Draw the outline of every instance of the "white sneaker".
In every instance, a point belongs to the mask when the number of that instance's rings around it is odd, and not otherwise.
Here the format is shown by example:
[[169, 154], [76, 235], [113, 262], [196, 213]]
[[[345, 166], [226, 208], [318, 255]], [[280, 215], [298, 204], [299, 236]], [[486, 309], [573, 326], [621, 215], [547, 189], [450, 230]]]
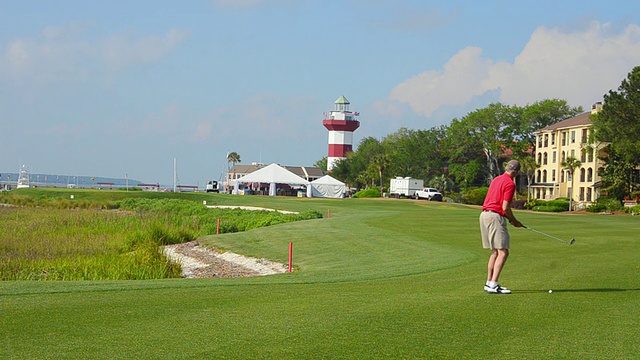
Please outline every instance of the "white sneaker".
[[489, 294], [511, 294], [511, 290], [508, 289], [499, 285], [498, 285], [494, 288], [491, 287], [487, 285], [484, 286], [484, 291], [488, 293]]

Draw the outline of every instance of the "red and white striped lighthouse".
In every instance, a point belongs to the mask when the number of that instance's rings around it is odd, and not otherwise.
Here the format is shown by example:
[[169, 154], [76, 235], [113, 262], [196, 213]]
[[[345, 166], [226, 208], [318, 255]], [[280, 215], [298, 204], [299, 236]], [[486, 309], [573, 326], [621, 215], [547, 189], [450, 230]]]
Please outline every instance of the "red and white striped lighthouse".
[[342, 95], [335, 102], [335, 110], [330, 112], [327, 118], [325, 113], [325, 119], [322, 124], [329, 130], [327, 168], [329, 172], [333, 169], [335, 164], [338, 160], [346, 158], [346, 153], [352, 151], [353, 133], [360, 126], [360, 122], [354, 118], [360, 115], [359, 113], [349, 111], [350, 102]]

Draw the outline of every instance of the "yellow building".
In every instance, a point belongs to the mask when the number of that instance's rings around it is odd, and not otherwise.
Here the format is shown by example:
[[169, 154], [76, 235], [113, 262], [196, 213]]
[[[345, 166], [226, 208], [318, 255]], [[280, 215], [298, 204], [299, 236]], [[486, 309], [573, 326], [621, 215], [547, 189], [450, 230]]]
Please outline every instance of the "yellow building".
[[[588, 139], [592, 131], [592, 123], [589, 116], [600, 111], [602, 103], [597, 103], [592, 106], [591, 112], [586, 112], [536, 131], [536, 161], [539, 167], [536, 171], [531, 187], [532, 195], [535, 199], [552, 200], [561, 197], [573, 198], [576, 210], [583, 208], [599, 198], [600, 192], [598, 187], [600, 180], [598, 169], [605, 165], [600, 158], [602, 149], [606, 144], [601, 143], [589, 144]], [[581, 166], [574, 170], [574, 177], [572, 180], [570, 171], [562, 166], [563, 161], [569, 157], [573, 157], [581, 162]]]

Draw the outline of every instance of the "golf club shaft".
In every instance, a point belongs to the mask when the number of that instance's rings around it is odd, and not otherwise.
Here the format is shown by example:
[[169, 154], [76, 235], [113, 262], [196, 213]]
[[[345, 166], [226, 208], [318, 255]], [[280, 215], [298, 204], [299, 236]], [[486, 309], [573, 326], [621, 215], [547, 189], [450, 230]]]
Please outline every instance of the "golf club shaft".
[[528, 227], [525, 226], [525, 228], [534, 232], [548, 237], [564, 243], [567, 244], [571, 244], [570, 242], [566, 241], [551, 235], [537, 230], [532, 228]]

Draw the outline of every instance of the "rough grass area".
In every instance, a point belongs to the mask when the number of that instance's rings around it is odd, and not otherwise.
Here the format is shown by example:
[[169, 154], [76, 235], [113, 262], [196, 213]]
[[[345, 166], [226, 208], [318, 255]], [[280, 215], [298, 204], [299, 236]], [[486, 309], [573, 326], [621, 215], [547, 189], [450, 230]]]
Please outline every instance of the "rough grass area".
[[514, 291], [512, 295], [487, 295], [483, 291], [488, 253], [481, 249], [478, 222], [479, 208], [443, 203], [389, 199], [313, 199], [215, 195], [205, 198], [192, 194], [200, 202], [254, 206], [299, 211], [311, 208], [331, 216], [204, 238], [200, 241], [224, 247], [237, 253], [285, 261], [289, 242], [293, 242], [294, 273], [268, 277], [236, 279], [175, 279], [136, 281], [85, 281], [72, 282], [0, 281], [0, 340], [0, 358], [77, 359], [147, 358], [312, 359], [485, 359], [493, 356], [518, 359], [635, 359], [640, 350], [636, 335], [640, 317], [640, 265], [637, 254], [640, 217], [623, 215], [562, 214], [516, 211], [516, 216], [528, 226], [564, 239], [577, 238], [572, 247], [523, 229], [509, 228], [512, 235], [511, 254], [500, 281]]
[[[288, 222], [321, 217], [320, 213], [310, 210], [297, 214], [284, 214], [276, 212], [208, 209], [201, 203], [185, 199], [148, 199], [139, 197], [120, 200], [110, 200], [87, 197], [80, 201], [81, 206], [74, 206], [74, 199], [64, 200], [58, 196], [34, 196], [33, 192], [3, 195], [4, 202], [13, 205], [0, 207], [0, 280], [136, 280], [174, 278], [181, 276], [180, 266], [172, 263], [158, 250], [161, 245], [189, 242], [200, 236], [217, 233], [217, 220], [220, 219], [220, 233], [243, 231]], [[59, 206], [67, 202], [72, 205]]]

